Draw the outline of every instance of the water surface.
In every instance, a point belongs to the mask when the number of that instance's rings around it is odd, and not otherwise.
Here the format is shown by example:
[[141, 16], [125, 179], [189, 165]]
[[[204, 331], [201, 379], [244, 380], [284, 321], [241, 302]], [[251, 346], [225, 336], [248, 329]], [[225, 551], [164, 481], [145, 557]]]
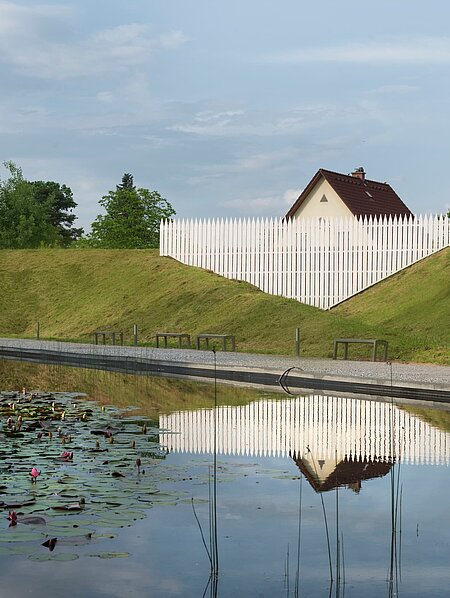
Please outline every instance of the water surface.
[[[67, 368], [0, 361], [0, 390], [23, 388], [85, 392], [100, 403], [139, 407], [139, 414], [160, 428], [158, 436], [165, 459], [142, 456], [146, 479], [153, 481], [168, 499], [145, 509], [145, 518], [125, 527], [111, 527], [111, 538], [101, 538], [94, 544], [69, 548], [79, 558], [67, 562], [56, 560], [67, 548], [53, 550], [54, 561], [34, 562], [25, 555], [2, 554], [0, 561], [1, 596], [66, 596], [70, 597], [169, 596], [271, 596], [374, 596], [447, 596], [450, 585], [449, 477], [450, 445], [450, 419], [448, 411], [337, 396], [312, 395], [295, 397], [221, 385], [214, 394], [214, 385]], [[217, 584], [209, 584], [210, 564], [208, 557], [215, 463], [217, 486], [217, 537], [218, 571]], [[6, 512], [0, 530], [2, 545], [7, 529]], [[97, 553], [111, 553], [115, 558], [98, 558]]]

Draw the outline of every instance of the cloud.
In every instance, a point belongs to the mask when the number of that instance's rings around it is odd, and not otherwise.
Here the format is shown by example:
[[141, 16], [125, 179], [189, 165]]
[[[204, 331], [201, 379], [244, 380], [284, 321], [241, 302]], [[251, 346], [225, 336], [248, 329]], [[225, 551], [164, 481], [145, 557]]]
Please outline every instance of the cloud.
[[419, 89], [417, 86], [400, 84], [394, 85], [386, 85], [364, 92], [368, 95], [372, 94], [375, 95], [391, 95], [406, 94], [415, 92]]
[[424, 37], [410, 40], [374, 42], [347, 43], [339, 45], [325, 47], [321, 46], [300, 48], [289, 51], [276, 53], [262, 57], [261, 60], [266, 63], [283, 64], [318, 63], [324, 62], [333, 63], [365, 63], [395, 65], [402, 64], [450, 64], [450, 37]]
[[220, 203], [221, 206], [235, 210], [242, 215], [253, 215], [262, 216], [266, 215], [280, 217], [284, 215], [292, 204], [296, 201], [301, 191], [294, 189], [288, 189], [279, 195], [270, 195], [251, 198], [238, 198], [226, 201]]
[[296, 107], [282, 113], [268, 113], [253, 109], [229, 109], [217, 111], [200, 111], [192, 115], [187, 122], [171, 124], [168, 128], [172, 131], [191, 135], [225, 137], [255, 136], [260, 137], [284, 134], [289, 135], [297, 134], [313, 127], [329, 122], [334, 123], [336, 118], [341, 118], [349, 111], [334, 106], [321, 104]]
[[148, 64], [158, 50], [174, 50], [184, 43], [187, 39], [181, 31], [174, 31], [154, 36], [147, 25], [138, 23], [125, 24], [94, 32], [82, 39], [65, 39], [59, 32], [69, 27], [73, 13], [68, 7], [40, 5], [32, 7], [24, 7], [10, 3], [0, 2], [0, 61], [11, 66], [17, 71], [24, 75], [37, 78], [61, 80], [79, 77], [92, 77], [124, 72], [133, 67], [144, 66]]

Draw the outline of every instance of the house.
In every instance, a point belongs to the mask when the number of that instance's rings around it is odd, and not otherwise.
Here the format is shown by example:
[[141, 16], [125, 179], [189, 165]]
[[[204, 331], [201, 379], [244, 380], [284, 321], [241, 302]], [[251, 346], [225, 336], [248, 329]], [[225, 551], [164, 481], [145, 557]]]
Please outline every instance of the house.
[[326, 492], [336, 488], [345, 486], [359, 494], [363, 481], [385, 476], [391, 469], [393, 465], [392, 460], [384, 458], [378, 457], [371, 458], [366, 455], [352, 456], [346, 455], [338, 461], [336, 458], [324, 458], [315, 460], [310, 452], [301, 457], [294, 454], [292, 458], [312, 487], [317, 492]]
[[361, 167], [356, 169], [349, 175], [342, 174], [320, 168], [288, 212], [284, 218], [329, 218], [342, 217], [347, 218], [352, 216], [359, 218], [366, 216], [370, 217], [389, 216], [412, 216], [411, 212], [389, 184], [366, 179], [364, 169]]

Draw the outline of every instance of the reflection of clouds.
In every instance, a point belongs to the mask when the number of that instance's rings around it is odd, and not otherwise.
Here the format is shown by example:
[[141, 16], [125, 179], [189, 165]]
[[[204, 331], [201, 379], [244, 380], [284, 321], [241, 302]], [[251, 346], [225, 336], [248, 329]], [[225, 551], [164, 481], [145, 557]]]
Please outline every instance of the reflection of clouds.
[[[104, 540], [88, 545], [83, 553], [79, 548], [72, 550], [70, 546], [60, 547], [56, 546], [54, 555], [64, 552], [75, 552], [81, 555], [79, 559], [64, 564], [50, 561], [35, 563], [23, 557], [12, 557], [12, 562], [6, 557], [0, 558], [1, 596], [19, 598], [32, 595], [38, 598], [47, 598], [51, 596], [83, 596], [91, 598], [103, 597], [120, 598], [130, 596], [164, 595], [169, 592], [173, 595], [183, 595], [183, 582], [171, 575], [170, 571], [161, 571], [148, 556], [149, 535], [142, 532], [142, 521], [135, 525], [119, 538], [108, 543]], [[101, 559], [94, 556], [88, 557], [104, 551], [118, 552], [125, 551], [132, 553], [130, 557], [124, 558]], [[42, 553], [49, 552], [43, 547]], [[140, 529], [139, 536], [137, 531], [138, 525]]]

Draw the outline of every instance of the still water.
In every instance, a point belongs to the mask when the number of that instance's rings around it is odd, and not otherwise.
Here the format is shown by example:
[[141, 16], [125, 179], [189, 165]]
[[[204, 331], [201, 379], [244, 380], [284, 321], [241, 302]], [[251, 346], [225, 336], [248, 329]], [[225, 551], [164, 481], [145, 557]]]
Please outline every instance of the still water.
[[[57, 546], [46, 561], [38, 562], [23, 554], [9, 554], [7, 510], [0, 511], [0, 597], [44, 596], [93, 598], [130, 596], [309, 597], [450, 596], [450, 415], [449, 411], [363, 399], [324, 395], [292, 396], [220, 385], [215, 394], [213, 385], [60, 367], [0, 361], [0, 390], [33, 389], [80, 392], [104, 405], [137, 406], [132, 414], [155, 428], [161, 458], [146, 452], [140, 453], [146, 482], [154, 484], [163, 500], [147, 500], [143, 518], [123, 526], [111, 526], [111, 534], [93, 535], [92, 545], [70, 546], [74, 560], [65, 562], [61, 555], [68, 549]], [[215, 574], [211, 580], [211, 558]], [[33, 550], [42, 550], [38, 542]]]

